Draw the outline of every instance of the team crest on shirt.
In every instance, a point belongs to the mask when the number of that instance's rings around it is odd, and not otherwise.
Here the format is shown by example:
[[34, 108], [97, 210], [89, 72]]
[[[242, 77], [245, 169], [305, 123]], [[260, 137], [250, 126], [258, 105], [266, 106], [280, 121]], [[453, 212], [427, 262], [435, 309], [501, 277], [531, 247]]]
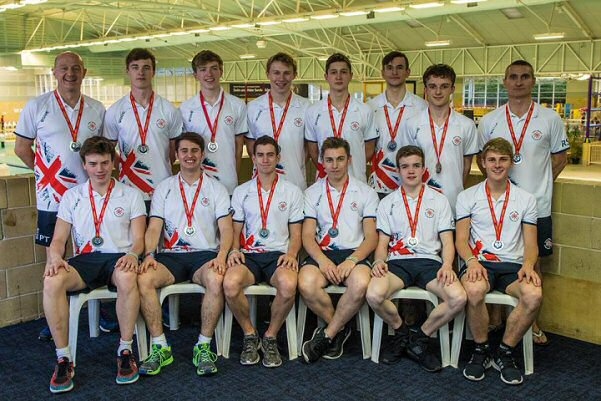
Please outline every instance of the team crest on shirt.
[[284, 201], [283, 201], [278, 204], [278, 209], [281, 211], [286, 211], [287, 207], [287, 203]]
[[515, 210], [514, 210], [510, 212], [509, 216], [511, 221], [515, 222], [518, 221], [518, 220], [520, 216], [519, 212]]
[[427, 208], [424, 213], [427, 218], [431, 218], [434, 217], [435, 213], [433, 209], [429, 208]]
[[234, 119], [233, 117], [228, 115], [229, 116], [225, 116], [223, 122], [227, 125], [232, 125], [234, 121]]
[[533, 139], [538, 141], [539, 140], [542, 138], [542, 132], [538, 130], [536, 130], [532, 132], [532, 137]]
[[547, 238], [544, 242], [544, 247], [545, 249], [550, 250], [552, 248], [553, 244], [552, 240], [551, 238]]
[[351, 203], [350, 207], [352, 211], [356, 211], [358, 210], [358, 206], [356, 201], [355, 201], [351, 202]]
[[452, 142], [455, 146], [459, 146], [462, 142], [462, 138], [459, 136], [454, 136], [452, 140]]
[[97, 129], [97, 125], [94, 121], [90, 121], [87, 126], [90, 131], [95, 131]]
[[303, 124], [303, 119], [301, 118], [295, 118], [294, 121], [294, 125], [297, 127], [301, 127]]
[[166, 126], [166, 122], [165, 120], [161, 118], [156, 121], [156, 124], [158, 128], [162, 129]]
[[359, 122], [355, 121], [354, 121], [352, 122], [351, 122], [350, 126], [353, 131], [355, 131], [359, 130], [360, 126]]
[[125, 211], [122, 207], [116, 207], [113, 212], [116, 217], [122, 217], [124, 215]]
[[209, 199], [207, 197], [203, 197], [202, 199], [201, 197], [201, 204], [204, 208], [205, 207], [209, 206]]

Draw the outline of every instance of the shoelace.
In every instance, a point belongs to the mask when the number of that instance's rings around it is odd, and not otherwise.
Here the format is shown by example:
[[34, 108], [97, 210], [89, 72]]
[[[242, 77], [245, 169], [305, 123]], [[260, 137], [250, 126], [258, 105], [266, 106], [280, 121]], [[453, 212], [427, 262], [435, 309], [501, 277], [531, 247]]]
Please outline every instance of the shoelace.
[[58, 363], [56, 377], [59, 378], [67, 377], [69, 374], [70, 363], [69, 362], [66, 358], [61, 358], [61, 359]]
[[245, 337], [243, 341], [243, 352], [252, 352], [256, 350], [257, 349], [255, 337]]
[[195, 355], [194, 358], [194, 364], [198, 365], [200, 361], [201, 362], [215, 362], [217, 359], [217, 355], [210, 350], [210, 344], [206, 344], [202, 343], [199, 347], [200, 352]]
[[269, 354], [276, 354], [277, 352], [277, 342], [274, 340], [264, 340], [263, 345], [264, 343], [264, 351]]
[[129, 352], [123, 352], [120, 357], [121, 365], [121, 369], [124, 370], [128, 370], [130, 369], [130, 365], [131, 355]]

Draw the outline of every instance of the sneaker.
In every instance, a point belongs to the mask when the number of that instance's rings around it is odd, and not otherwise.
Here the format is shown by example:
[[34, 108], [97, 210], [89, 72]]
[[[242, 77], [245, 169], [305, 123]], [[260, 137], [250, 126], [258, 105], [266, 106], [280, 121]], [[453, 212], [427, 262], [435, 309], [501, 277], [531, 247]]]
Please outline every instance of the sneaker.
[[430, 341], [429, 337], [423, 335], [419, 335], [411, 333], [406, 351], [408, 356], [415, 361], [425, 370], [429, 372], [438, 372], [442, 369], [441, 362], [430, 348]]
[[48, 342], [52, 341], [52, 335], [49, 327], [47, 326], [46, 326], [39, 332], [38, 339], [38, 340]]
[[171, 364], [174, 359], [171, 351], [171, 347], [169, 346], [162, 347], [161, 345], [157, 344], [153, 344], [151, 353], [142, 363], [140, 367], [140, 374], [145, 375], [155, 375], [159, 374], [162, 368]]
[[262, 341], [262, 347], [264, 356], [262, 362], [263, 366], [270, 368], [277, 367], [281, 366], [282, 360], [278, 348], [277, 343], [277, 339], [273, 337], [264, 337]]
[[119, 326], [117, 321], [107, 312], [101, 307], [100, 310], [99, 325], [99, 329], [104, 332], [107, 333], [115, 332], [119, 330]]
[[493, 367], [500, 372], [500, 376], [502, 381], [507, 384], [512, 385], [518, 385], [523, 382], [523, 378], [520, 371], [516, 365], [515, 361], [512, 354], [511, 350], [503, 350], [499, 349], [496, 356], [492, 362]]
[[203, 343], [194, 345], [193, 354], [193, 363], [197, 368], [196, 373], [200, 376], [206, 376], [216, 374], [218, 370], [215, 364], [217, 359], [217, 355], [211, 350], [210, 343]]
[[118, 369], [116, 379], [116, 384], [131, 384], [135, 382], [139, 379], [138, 367], [135, 359], [132, 354], [130, 350], [122, 350], [120, 355], [117, 359], [117, 363]]
[[488, 344], [484, 345], [478, 343], [475, 348], [468, 363], [464, 369], [463, 372], [464, 377], [472, 381], [480, 381], [485, 377], [485, 373], [486, 369], [490, 368], [491, 364], [490, 350]]
[[73, 363], [67, 358], [63, 357], [58, 359], [53, 375], [50, 382], [49, 389], [53, 394], [67, 392], [73, 389], [74, 385], [72, 379], [74, 376], [74, 370]]
[[337, 359], [341, 357], [343, 353], [343, 349], [344, 345], [350, 336], [352, 331], [349, 326], [345, 326], [341, 331], [339, 331], [331, 342], [331, 344], [322, 358], [333, 360], [331, 359]]
[[258, 363], [260, 359], [258, 351], [261, 349], [261, 341], [256, 333], [251, 335], [245, 335], [243, 339], [243, 346], [242, 352], [240, 356], [240, 363], [243, 365], [253, 365]]
[[406, 353], [407, 345], [409, 341], [409, 330], [406, 325], [402, 325], [398, 330], [395, 330], [395, 334], [390, 342], [388, 349], [384, 350], [380, 359], [383, 363], [388, 364], [394, 364], [398, 362]]
[[323, 356], [331, 345], [331, 340], [326, 336], [324, 327], [319, 327], [315, 329], [315, 330], [311, 339], [303, 344], [301, 351], [304, 359], [306, 363], [311, 363], [316, 361]]

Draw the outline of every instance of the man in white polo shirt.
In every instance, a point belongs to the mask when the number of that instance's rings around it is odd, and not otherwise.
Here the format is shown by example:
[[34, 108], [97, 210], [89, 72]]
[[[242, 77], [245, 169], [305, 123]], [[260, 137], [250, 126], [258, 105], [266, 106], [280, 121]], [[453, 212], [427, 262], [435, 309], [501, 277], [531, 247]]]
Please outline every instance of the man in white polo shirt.
[[451, 96], [454, 92], [456, 74], [450, 66], [443, 64], [436, 64], [427, 68], [423, 75], [423, 80], [428, 103], [428, 108], [409, 120], [401, 129], [402, 143], [418, 146], [424, 150], [426, 170], [423, 179], [428, 185], [441, 191], [449, 200], [454, 211], [456, 198], [463, 188], [470, 171], [473, 155], [479, 152], [477, 131], [474, 122], [470, 119], [451, 109]]
[[[224, 278], [224, 290], [227, 302], [243, 331], [244, 335], [240, 364], [251, 365], [259, 362], [258, 349], [263, 348], [263, 366], [268, 367], [279, 367], [282, 362], [277, 346], [277, 335], [295, 301], [298, 269], [298, 253], [301, 247], [301, 224], [303, 220], [303, 195], [300, 189], [280, 176], [275, 170], [280, 158], [280, 151], [275, 139], [266, 135], [258, 138], [254, 143], [252, 157], [258, 176], [236, 188], [232, 198], [232, 207], [234, 211], [234, 246], [228, 258], [229, 267]], [[270, 323], [261, 341], [258, 334], [249, 317], [249, 304], [244, 292], [244, 288], [259, 282], [267, 282], [278, 290], [271, 306], [271, 316]]]
[[[545, 257], [553, 254], [551, 208], [553, 183], [567, 164], [567, 152], [569, 145], [564, 124], [559, 115], [552, 109], [543, 107], [531, 99], [536, 82], [532, 65], [525, 60], [518, 60], [511, 63], [506, 69], [503, 83], [507, 90], [508, 103], [484, 116], [479, 123], [478, 130], [482, 144], [495, 137], [501, 137], [513, 144], [515, 159], [510, 175], [512, 181], [536, 197], [538, 212], [537, 224], [539, 257]], [[535, 322], [533, 330], [535, 344], [546, 345], [548, 341], [545, 335]], [[538, 261], [535, 267], [540, 276], [540, 269]]]
[[137, 48], [130, 51], [126, 58], [126, 69], [131, 85], [131, 92], [116, 102], [107, 110], [105, 122], [105, 136], [113, 141], [117, 141], [120, 155], [119, 170], [119, 181], [143, 191], [148, 210], [152, 194], [159, 183], [171, 175], [171, 165], [175, 158], [174, 154], [173, 139], [182, 133], [182, 119], [176, 108], [167, 100], [155, 93], [152, 86], [152, 80], [156, 71], [156, 58], [149, 50]]
[[[318, 327], [310, 340], [305, 342], [302, 347], [302, 354], [305, 361], [310, 364], [322, 357], [329, 359], [337, 359], [342, 355], [344, 344], [350, 335], [351, 330], [347, 323], [359, 310], [365, 300], [365, 295], [370, 278], [370, 270], [367, 258], [377, 245], [376, 216], [378, 197], [373, 189], [348, 173], [349, 166], [352, 162], [349, 143], [342, 138], [330, 137], [323, 142], [321, 149], [321, 156], [327, 176], [307, 189], [305, 193], [305, 219], [303, 225], [303, 245], [309, 256], [303, 263], [299, 276], [299, 290], [307, 306], [320, 318], [327, 323], [326, 327]], [[347, 286], [346, 291], [341, 297], [335, 310], [329, 295], [324, 288], [331, 284]]]
[[226, 92], [221, 88], [220, 81], [223, 74], [223, 62], [220, 56], [210, 50], [203, 50], [196, 54], [191, 62], [195, 78], [199, 81], [201, 89], [199, 93], [181, 104], [180, 111], [183, 118], [184, 131], [195, 132], [202, 136], [206, 145], [206, 149], [204, 153], [203, 170], [209, 176], [217, 179], [227, 188], [230, 195], [238, 184], [238, 174], [240, 170], [245, 134], [247, 133], [246, 106], [242, 100]]
[[265, 134], [273, 137], [281, 148], [280, 160], [277, 166], [277, 172], [302, 190], [306, 189], [304, 132], [305, 126], [304, 122], [305, 112], [309, 104], [308, 100], [295, 94], [292, 90], [293, 81], [297, 75], [297, 65], [293, 58], [285, 53], [276, 53], [267, 62], [267, 77], [270, 82], [270, 91], [249, 103], [247, 114], [248, 127], [247, 146], [249, 153], [253, 155], [252, 146], [254, 141]]
[[[44, 312], [54, 339], [58, 361], [50, 383], [50, 391], [54, 393], [67, 392], [73, 388], [74, 370], [68, 340], [69, 306], [66, 293], [93, 289], [106, 285], [112, 289], [116, 288], [118, 295], [116, 306], [121, 336], [117, 356], [117, 384], [130, 384], [138, 380], [138, 369], [132, 352], [133, 332], [140, 305], [137, 283], [138, 259], [144, 248], [145, 208], [141, 193], [135, 189], [124, 185], [111, 178], [115, 154], [114, 144], [102, 137], [94, 136], [83, 142], [80, 153], [84, 168], [89, 177], [88, 181], [70, 189], [64, 195], [59, 208], [58, 217], [45, 268], [43, 298]], [[66, 261], [62, 258], [70, 233], [75, 256]]]
[[[387, 362], [395, 362], [405, 353], [420, 364], [427, 372], [441, 371], [441, 362], [429, 348], [430, 336], [462, 310], [466, 301], [466, 295], [453, 269], [455, 250], [453, 242], [454, 218], [447, 197], [422, 183], [422, 177], [425, 172], [424, 154], [421, 148], [410, 145], [399, 149], [396, 163], [402, 182], [401, 188], [382, 199], [378, 207], [377, 227], [380, 234], [372, 270], [372, 277], [366, 295], [367, 301], [375, 312], [396, 330]], [[404, 323], [390, 297], [394, 292], [412, 285], [416, 285], [433, 293], [443, 300], [430, 314], [426, 321], [413, 334]]]
[[325, 67], [326, 72], [324, 76], [329, 86], [329, 93], [326, 99], [320, 100], [308, 108], [305, 117], [305, 140], [307, 141], [308, 153], [318, 170], [318, 178], [322, 178], [326, 175], [320, 158], [321, 150], [324, 140], [329, 137], [343, 138], [349, 143], [352, 161], [349, 167], [349, 174], [362, 182], [366, 182], [366, 164], [373, 156], [378, 133], [374, 121], [373, 112], [369, 106], [354, 99], [350, 94], [348, 88], [353, 75], [350, 59], [341, 53], [335, 53], [328, 58]]
[[158, 185], [152, 199], [149, 225], [145, 237], [146, 254], [140, 268], [138, 280], [141, 302], [141, 309], [151, 336], [151, 354], [141, 364], [140, 373], [144, 375], [157, 375], [166, 366], [173, 362], [173, 353], [164, 335], [157, 289], [172, 284], [190, 280], [205, 287], [206, 291], [201, 308], [201, 330], [193, 350], [193, 360], [198, 376], [217, 374], [215, 363], [217, 357], [210, 345], [224, 302], [222, 285], [226, 267], [226, 257], [232, 242], [232, 226], [229, 197], [226, 188], [215, 179], [208, 176], [201, 168], [203, 157], [204, 141], [198, 134], [187, 132], [175, 139], [176, 154], [181, 166], [180, 173], [165, 180]]
[[382, 77], [386, 82], [386, 88], [385, 92], [370, 100], [367, 104], [374, 110], [374, 119], [379, 135], [376, 145], [374, 158], [372, 160], [372, 170], [369, 183], [378, 193], [380, 199], [397, 189], [401, 183], [396, 164], [396, 154], [401, 145], [400, 128], [414, 115], [425, 109], [427, 105], [425, 101], [407, 90], [405, 81], [411, 74], [408, 58], [403, 52], [393, 51], [382, 57]]
[[[475, 347], [470, 360], [462, 372], [468, 380], [477, 381], [484, 379], [486, 369], [491, 366], [500, 371], [502, 382], [514, 385], [522, 383], [523, 378], [513, 359], [514, 349], [535, 319], [542, 300], [541, 279], [534, 269], [537, 259], [537, 210], [535, 197], [510, 181], [509, 176], [515, 155], [511, 144], [503, 138], [494, 138], [484, 145], [481, 156], [481, 162], [487, 177], [485, 181], [460, 193], [457, 200], [456, 250], [465, 263], [460, 272], [460, 278], [468, 296], [467, 309], [467, 321], [473, 336]], [[519, 298], [518, 306], [508, 316], [505, 331], [497, 352], [493, 354], [488, 343], [488, 329], [489, 317], [484, 300], [486, 294], [493, 289]]]

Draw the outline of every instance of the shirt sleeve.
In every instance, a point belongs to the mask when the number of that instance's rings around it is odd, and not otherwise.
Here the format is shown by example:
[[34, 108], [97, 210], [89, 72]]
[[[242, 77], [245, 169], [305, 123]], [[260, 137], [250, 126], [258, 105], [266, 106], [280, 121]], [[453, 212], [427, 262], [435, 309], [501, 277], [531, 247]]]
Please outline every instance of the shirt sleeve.
[[216, 195], [215, 200], [215, 215], [217, 220], [221, 218], [231, 214], [231, 207], [230, 198], [227, 190], [225, 186], [217, 182], [218, 185], [215, 185], [214, 191]]
[[439, 233], [447, 231], [455, 231], [455, 222], [449, 202], [447, 198], [443, 196], [441, 200], [441, 208], [439, 217], [438, 222], [438, 231]]
[[377, 214], [377, 230], [380, 231], [389, 236], [392, 234], [391, 231], [389, 217], [389, 202], [382, 201], [378, 207]]
[[312, 142], [317, 142], [317, 135], [315, 131], [315, 121], [313, 110], [314, 107], [308, 107], [305, 113], [305, 140]]
[[150, 212], [150, 217], [157, 217], [165, 220], [165, 204], [167, 195], [165, 190], [170, 179], [167, 179], [158, 185], [152, 197]]
[[491, 135], [490, 134], [490, 130], [487, 121], [489, 120], [483, 117], [480, 121], [478, 127], [477, 132], [478, 130], [478, 143], [479, 151], [483, 151], [482, 150], [487, 141], [490, 140]]
[[376, 191], [372, 189], [373, 188], [365, 186], [367, 194], [365, 194], [367, 198], [363, 210], [363, 218], [369, 218], [367, 217], [376, 218], [377, 216], [377, 210], [379, 202], [379, 199]]
[[288, 223], [294, 223], [301, 222], [304, 218], [304, 211], [303, 213], [304, 201], [303, 194], [301, 190], [295, 187], [292, 195], [291, 200], [289, 219]]
[[363, 133], [364, 137], [364, 141], [367, 142], [378, 138], [379, 134], [376, 125], [374, 116], [375, 114], [373, 110], [369, 106], [365, 105], [365, 117], [366, 125], [365, 129]]
[[169, 102], [170, 108], [170, 116], [169, 139], [173, 139], [181, 135], [183, 131], [183, 120], [182, 113], [172, 105]]
[[305, 191], [304, 204], [304, 214], [305, 218], [310, 218], [317, 219], [317, 211], [314, 199], [312, 199], [312, 192], [314, 191], [311, 191], [312, 187], [311, 187]]
[[560, 117], [554, 112], [554, 117], [550, 123], [551, 145], [551, 153], [553, 154], [562, 152], [570, 148], [566, 132], [565, 127]]
[[236, 135], [245, 134], [248, 132], [247, 118], [246, 105], [242, 102], [240, 102], [240, 106], [238, 112], [238, 117], [236, 123]]
[[522, 220], [523, 223], [535, 225], [537, 224], [538, 213], [537, 212], [536, 198], [532, 195], [528, 194], [529, 195], [527, 201]]
[[458, 196], [456, 202], [456, 219], [457, 221], [471, 216], [471, 208], [468, 202], [468, 199], [466, 195], [466, 191], [462, 191]]
[[119, 127], [117, 121], [117, 113], [118, 115], [117, 105], [120, 103], [115, 103], [107, 110], [105, 116], [104, 120], [103, 135], [108, 139], [114, 141], [118, 140]]
[[59, 204], [59, 208], [58, 210], [57, 217], [66, 222], [73, 225], [73, 217], [72, 213], [73, 211], [73, 207], [71, 207], [71, 191], [67, 191], [64, 195]]
[[135, 188], [129, 187], [132, 193], [130, 196], [131, 201], [131, 215], [130, 219], [134, 219], [141, 216], [146, 216], [146, 209], [142, 194], [139, 190]]
[[400, 141], [401, 146], [405, 146], [410, 145], [418, 146], [417, 141], [413, 133], [417, 124], [417, 116], [420, 114], [417, 114], [409, 119], [405, 123], [401, 123], [399, 131]]
[[239, 186], [235, 188], [232, 196], [231, 205], [233, 212], [233, 219], [235, 222], [244, 223], [245, 217], [243, 206], [243, 200], [244, 196], [243, 192], [243, 188], [246, 188], [246, 186]]
[[467, 119], [466, 122], [465, 134], [464, 142], [463, 155], [468, 156], [477, 154], [480, 150], [478, 135], [475, 124], [472, 120]]
[[20, 113], [18, 122], [15, 131], [16, 134], [22, 137], [31, 139], [35, 139], [37, 135], [36, 122], [36, 106], [37, 102], [34, 100], [28, 102]]

